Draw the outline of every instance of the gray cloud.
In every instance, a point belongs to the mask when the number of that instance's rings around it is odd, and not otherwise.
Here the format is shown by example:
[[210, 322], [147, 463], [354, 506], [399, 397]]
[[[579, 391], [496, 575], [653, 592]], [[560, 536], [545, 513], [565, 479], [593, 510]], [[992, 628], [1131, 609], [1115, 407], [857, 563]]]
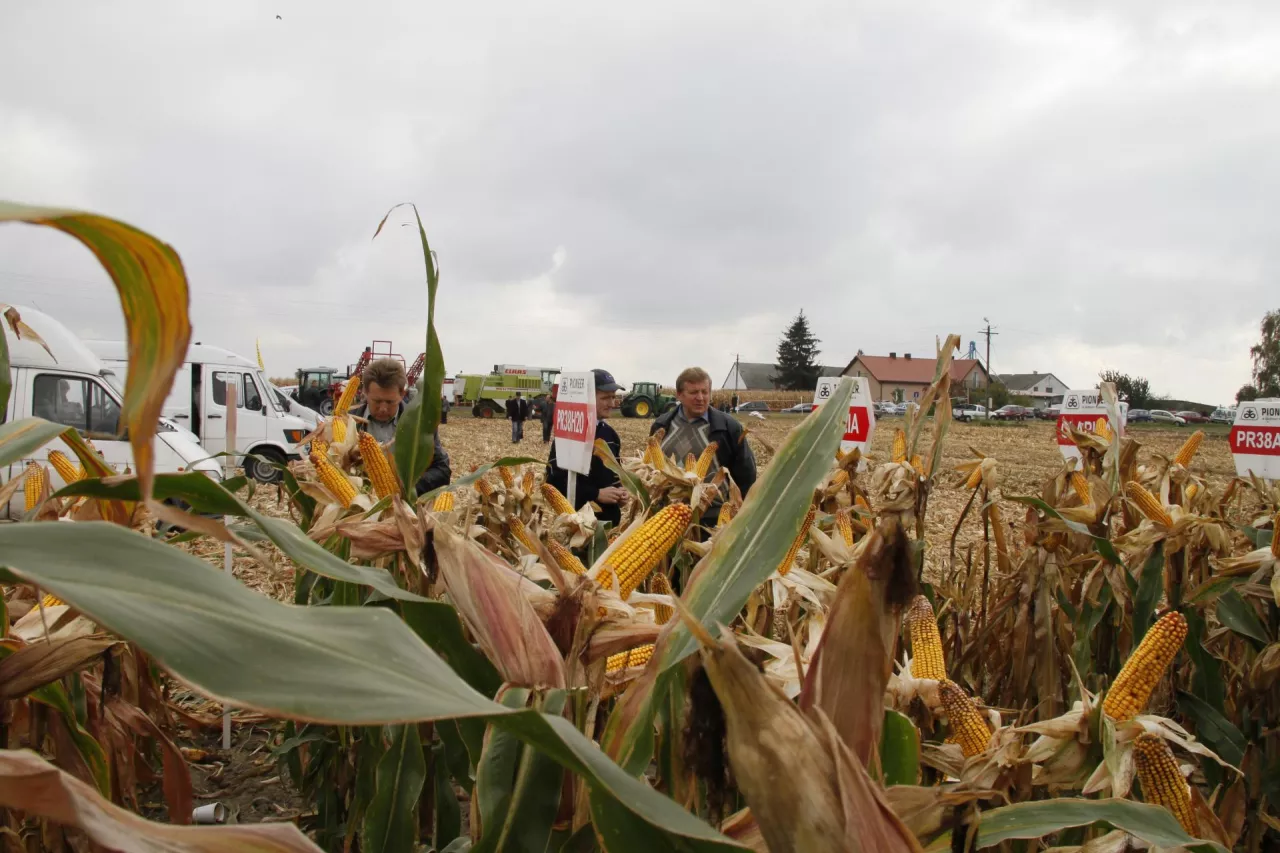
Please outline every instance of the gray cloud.
[[[185, 9], [161, 2], [109, 8], [43, 4], [0, 11], [0, 76], [17, 84], [0, 90], [0, 188], [12, 200], [89, 207], [147, 228], [179, 248], [192, 282], [197, 337], [249, 354], [260, 337], [270, 372], [283, 375], [302, 363], [347, 363], [371, 337], [391, 337], [403, 352], [417, 352], [426, 311], [422, 267], [412, 229], [395, 227], [371, 244], [375, 222], [396, 201], [416, 200], [444, 269], [438, 316], [450, 371], [477, 371], [498, 361], [609, 366], [625, 380], [668, 378], [689, 362], [723, 375], [734, 352], [766, 359], [789, 316], [805, 308], [832, 363], [859, 350], [928, 352], [950, 330], [970, 340], [986, 315], [1001, 328], [992, 357], [996, 370], [1050, 370], [1079, 385], [1107, 366], [1148, 375], [1159, 390], [1212, 402], [1226, 400], [1248, 376], [1247, 343], [1275, 293], [1279, 115], [1272, 107], [1280, 63], [1280, 11], [1271, 4], [1211, 2], [924, 4], [648, 5], [625, 14], [584, 2], [538, 8], [520, 4], [397, 4], [376, 9], [297, 1]], [[119, 334], [109, 287], [85, 252], [57, 235], [0, 228], [0, 301], [38, 302], [84, 332]]]

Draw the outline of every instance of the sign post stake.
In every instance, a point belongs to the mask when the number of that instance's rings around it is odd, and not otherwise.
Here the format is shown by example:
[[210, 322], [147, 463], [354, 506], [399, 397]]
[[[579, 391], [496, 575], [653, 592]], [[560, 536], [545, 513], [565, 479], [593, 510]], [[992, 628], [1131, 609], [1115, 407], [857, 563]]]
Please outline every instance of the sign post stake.
[[[224, 480], [228, 480], [234, 476], [235, 466], [234, 450], [236, 441], [237, 385], [226, 381], [226, 450], [223, 458]], [[231, 721], [229, 709], [224, 706], [222, 725], [222, 748], [228, 751], [231, 747]], [[224, 544], [224, 572], [228, 575], [232, 575], [233, 559], [233, 545], [229, 542]], [[230, 524], [232, 520], [230, 516], [224, 516], [224, 524]]]
[[577, 509], [577, 474], [589, 475], [594, 448], [596, 415], [594, 373], [588, 371], [577, 373], [562, 373], [559, 381], [555, 407], [553, 438], [557, 466], [568, 472], [567, 498], [572, 508]]

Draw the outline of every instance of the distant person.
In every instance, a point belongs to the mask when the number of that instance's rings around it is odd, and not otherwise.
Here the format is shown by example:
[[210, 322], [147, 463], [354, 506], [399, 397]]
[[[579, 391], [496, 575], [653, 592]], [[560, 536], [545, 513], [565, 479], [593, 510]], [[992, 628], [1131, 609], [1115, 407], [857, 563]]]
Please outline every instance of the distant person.
[[[742, 425], [734, 418], [710, 407], [711, 378], [705, 370], [691, 366], [680, 373], [676, 381], [677, 407], [657, 417], [651, 428], [651, 434], [660, 429], [666, 430], [662, 445], [664, 454], [683, 461], [690, 452], [697, 458], [711, 441], [718, 445], [708, 476], [709, 479], [719, 468], [725, 468], [745, 497], [757, 478], [755, 456], [745, 438]], [[727, 483], [703, 516], [701, 524], [706, 527], [714, 526], [721, 505], [728, 495]]]
[[555, 402], [553, 395], [548, 393], [541, 400], [542, 405], [541, 407], [540, 416], [542, 427], [542, 441], [544, 445], [550, 442], [554, 420]]
[[[350, 412], [353, 416], [366, 420], [356, 423], [359, 431], [367, 431], [383, 445], [394, 439], [398, 420], [405, 409], [404, 397], [407, 385], [407, 377], [403, 364], [397, 359], [384, 358], [372, 361], [365, 368], [361, 376], [365, 402]], [[415, 485], [417, 493], [422, 494], [448, 484], [451, 479], [451, 470], [448, 456], [441, 444], [438, 432], [434, 436], [434, 452], [431, 464]]]
[[448, 414], [451, 406], [448, 397], [442, 394], [442, 397], [440, 423], [447, 423]]
[[[575, 502], [575, 510], [592, 501], [601, 506], [598, 518], [617, 526], [621, 520], [621, 507], [628, 499], [628, 492], [622, 487], [618, 478], [598, 457], [593, 455], [588, 475], [577, 475]], [[605, 420], [614, 405], [616, 391], [623, 390], [608, 371], [595, 368], [596, 422], [594, 439], [603, 439], [617, 459], [621, 457], [621, 443], [617, 433]], [[546, 481], [567, 497], [569, 472], [557, 466], [555, 448], [553, 443], [546, 468]]]
[[517, 391], [514, 397], [508, 399], [505, 406], [507, 416], [511, 423], [512, 443], [517, 445], [523, 438], [523, 423], [528, 414], [527, 401], [522, 400], [521, 393]]

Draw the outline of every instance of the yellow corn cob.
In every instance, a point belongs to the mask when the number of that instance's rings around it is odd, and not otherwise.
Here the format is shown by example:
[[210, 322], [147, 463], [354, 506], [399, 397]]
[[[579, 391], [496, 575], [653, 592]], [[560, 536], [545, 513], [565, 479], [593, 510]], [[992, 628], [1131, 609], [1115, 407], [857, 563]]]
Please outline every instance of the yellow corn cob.
[[45, 595], [39, 604], [40, 607], [47, 608], [61, 605], [65, 603], [60, 599], [50, 593]]
[[1280, 512], [1278, 512], [1273, 519], [1272, 524], [1272, 536], [1270, 549], [1273, 556], [1280, 560]]
[[624, 601], [657, 566], [685, 532], [692, 518], [692, 508], [687, 504], [671, 504], [646, 521], [611, 554], [595, 577], [596, 583], [609, 588], [613, 583], [612, 574], [617, 576], [617, 590]]
[[328, 459], [313, 452], [310, 456], [310, 460], [316, 470], [320, 482], [329, 491], [342, 507], [346, 508], [350, 506], [356, 495], [356, 490], [350, 482]]
[[1127, 660], [1106, 695], [1103, 706], [1105, 713], [1116, 720], [1128, 720], [1144, 709], [1153, 690], [1183, 645], [1188, 629], [1186, 620], [1179, 612], [1171, 611], [1163, 616], [1150, 627], [1140, 643]]
[[334, 442], [340, 443], [344, 442], [347, 435], [347, 425], [344, 417], [335, 417], [332, 423], [332, 434]]
[[352, 376], [344, 386], [339, 398], [334, 407], [333, 414], [335, 419], [340, 419], [346, 415], [360, 387], [361, 381], [359, 376]]
[[25, 475], [24, 487], [25, 505], [26, 511], [31, 511], [39, 504], [44, 488], [47, 472], [42, 466], [35, 462], [29, 462]]
[[77, 466], [77, 480], [87, 479], [87, 472], [83, 462]]
[[654, 434], [649, 437], [646, 447], [646, 462], [652, 466], [657, 467], [663, 458], [663, 453], [661, 447], [661, 442], [660, 431]]
[[609, 656], [606, 661], [606, 672], [612, 674], [631, 667], [637, 667], [645, 665], [652, 656], [654, 649], [654, 644], [649, 644]]
[[1185, 492], [1185, 497], [1189, 500], [1193, 498], [1199, 490], [1199, 487], [1194, 483], [1186, 485]]
[[400, 492], [400, 488], [398, 478], [377, 439], [368, 432], [359, 432], [359, 447], [366, 474], [373, 485], [376, 495], [381, 499]]
[[522, 476], [521, 487], [522, 492], [527, 496], [531, 497], [535, 487], [535, 476], [532, 469], [527, 469]]
[[849, 481], [849, 473], [847, 469], [841, 468], [833, 475], [829, 484], [829, 488], [834, 489], [842, 488]]
[[781, 575], [785, 575], [789, 572], [815, 518], [816, 512], [814, 508], [810, 507], [794, 540], [786, 556], [777, 571]]
[[735, 514], [733, 507], [728, 501], [721, 504], [717, 519], [716, 525], [717, 529], [725, 526], [731, 521]]
[[1174, 458], [1175, 463], [1184, 467], [1189, 466], [1198, 450], [1204, 438], [1204, 434], [1203, 430], [1198, 429], [1189, 436], [1177, 452]]
[[[659, 572], [653, 575], [649, 591], [654, 594], [675, 595], [666, 574]], [[674, 614], [674, 609], [672, 605], [658, 604], [655, 608], [655, 619], [659, 625], [666, 624]]]
[[447, 491], [439, 494], [434, 500], [432, 508], [433, 512], [445, 512], [452, 511], [455, 507], [455, 498], [453, 493]]
[[966, 758], [983, 753], [989, 744], [992, 733], [986, 720], [959, 686], [950, 680], [942, 680], [939, 686], [939, 696], [948, 718], [952, 735], [962, 748], [963, 754]]
[[1126, 493], [1130, 500], [1138, 507], [1142, 514], [1150, 520], [1166, 527], [1171, 527], [1173, 523], [1171, 516], [1161, 503], [1151, 492], [1135, 481], [1130, 481], [1125, 488]]
[[1171, 812], [1190, 836], [1194, 838], [1200, 837], [1198, 823], [1192, 808], [1188, 786], [1168, 745], [1162, 737], [1144, 732], [1135, 738], [1134, 747], [1135, 767], [1145, 803], [1162, 806]]
[[1084, 506], [1091, 506], [1091, 496], [1090, 487], [1087, 478], [1079, 471], [1073, 470], [1070, 475], [1070, 480], [1071, 486]]
[[944, 681], [947, 677], [943, 647], [934, 611], [927, 597], [919, 595], [914, 598], [905, 615], [910, 637], [912, 658], [911, 663], [912, 675], [916, 678]]
[[925, 476], [923, 464], [921, 457], [917, 454], [912, 456], [910, 462], [911, 466], [921, 478]]
[[310, 452], [323, 456], [327, 453], [329, 446], [328, 442], [320, 439], [313, 439], [310, 444]]
[[852, 546], [855, 540], [851, 514], [847, 508], [842, 508], [836, 512], [835, 520], [836, 526], [842, 537], [846, 545]]
[[564, 545], [553, 539], [548, 538], [547, 543], [548, 550], [562, 571], [578, 575], [586, 574], [586, 569], [582, 562]]
[[509, 467], [505, 466], [501, 466], [498, 470], [504, 485], [506, 489], [510, 490], [514, 488], [515, 483], [513, 474]]
[[507, 521], [508, 527], [514, 538], [532, 554], [538, 554], [539, 550], [535, 541], [532, 537], [522, 520], [515, 516], [511, 516]]
[[905, 432], [900, 428], [895, 428], [892, 445], [892, 462], [899, 463], [907, 461], [907, 445]]
[[544, 483], [541, 487], [541, 493], [545, 503], [556, 515], [573, 514], [573, 508], [563, 494], [554, 486], [548, 483]]
[[1096, 420], [1094, 432], [1096, 436], [1109, 440], [1112, 438], [1112, 435], [1108, 420], [1106, 417], [1101, 417]]
[[695, 456], [691, 452], [686, 455], [683, 466], [685, 473], [693, 473], [697, 463]]
[[473, 485], [475, 489], [483, 498], [488, 499], [492, 497], [493, 493], [493, 486], [488, 482], [486, 477], [482, 477], [474, 481]]
[[64, 453], [59, 450], [51, 450], [48, 455], [48, 460], [65, 484], [69, 484], [78, 481], [83, 475]]
[[860, 509], [868, 513], [872, 512], [870, 505], [866, 498], [862, 494], [855, 497], [855, 506]]
[[981, 465], [977, 465], [970, 474], [965, 483], [965, 488], [970, 489], [976, 489], [980, 486], [982, 478], [982, 469]]
[[694, 466], [694, 471], [700, 480], [705, 479], [715, 458], [718, 447], [718, 442], [710, 442], [703, 450], [697, 459]]

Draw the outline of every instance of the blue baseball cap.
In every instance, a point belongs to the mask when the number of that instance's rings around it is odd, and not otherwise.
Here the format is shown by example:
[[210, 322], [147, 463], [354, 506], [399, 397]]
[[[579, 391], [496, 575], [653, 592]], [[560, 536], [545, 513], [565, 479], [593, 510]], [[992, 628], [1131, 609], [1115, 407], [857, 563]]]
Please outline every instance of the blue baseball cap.
[[625, 391], [626, 389], [619, 385], [614, 378], [608, 371], [601, 369], [593, 369], [595, 389], [598, 392], [603, 391], [607, 392], [612, 391]]

